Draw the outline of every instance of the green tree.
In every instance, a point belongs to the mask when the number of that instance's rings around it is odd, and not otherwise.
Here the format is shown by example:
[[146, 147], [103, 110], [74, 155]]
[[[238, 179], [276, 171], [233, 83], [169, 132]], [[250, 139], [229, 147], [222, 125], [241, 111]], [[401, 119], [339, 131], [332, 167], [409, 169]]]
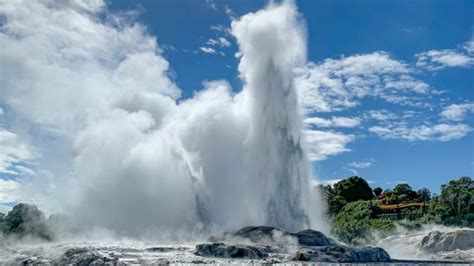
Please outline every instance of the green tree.
[[5, 215], [6, 214], [0, 213], [0, 235], [5, 232], [6, 228], [5, 219], [4, 221]]
[[333, 221], [333, 233], [341, 240], [347, 243], [354, 244], [361, 244], [371, 237], [371, 232], [374, 230], [388, 231], [394, 229], [394, 224], [390, 220], [382, 219], [378, 219], [375, 217], [376, 209], [369, 201], [359, 201], [348, 203], [335, 217]]
[[433, 199], [430, 210], [432, 214], [438, 218], [443, 224], [449, 224], [467, 226], [474, 226], [474, 181], [469, 177], [462, 177], [457, 180], [452, 180], [447, 184], [441, 186], [441, 194]]
[[373, 191], [376, 197], [377, 195], [377, 197], [382, 194], [383, 190], [381, 189], [383, 188], [377, 187], [373, 189]]
[[335, 195], [333, 190], [330, 185], [326, 185], [326, 186], [320, 184], [315, 187], [319, 190], [323, 200], [325, 200], [325, 201], [327, 205], [327, 212], [329, 216], [333, 216], [337, 214], [347, 203], [344, 198], [338, 195]]
[[406, 183], [401, 183], [403, 184], [399, 184], [393, 189], [393, 193], [391, 197], [393, 198], [395, 202], [393, 203], [398, 203], [406, 201], [411, 201], [416, 200], [418, 196], [416, 192], [411, 188], [411, 186]]
[[422, 188], [417, 191], [417, 201], [422, 202], [427, 202], [431, 201], [431, 193], [429, 189], [426, 188]]
[[22, 203], [20, 203], [13, 208], [4, 218], [5, 227], [4, 230], [5, 234], [19, 237], [23, 237], [28, 235], [45, 239], [50, 240], [52, 239], [52, 235], [46, 224], [46, 220], [44, 215], [36, 206]]
[[353, 176], [342, 180], [336, 183], [333, 188], [333, 193], [342, 197], [347, 202], [353, 202], [359, 200], [372, 200], [373, 196], [372, 190], [367, 182], [362, 178], [357, 176]]

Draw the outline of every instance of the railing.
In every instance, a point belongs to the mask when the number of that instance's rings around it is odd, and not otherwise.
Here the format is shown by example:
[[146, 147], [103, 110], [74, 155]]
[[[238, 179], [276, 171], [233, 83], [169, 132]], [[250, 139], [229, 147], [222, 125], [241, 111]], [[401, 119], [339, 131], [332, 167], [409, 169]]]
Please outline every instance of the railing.
[[387, 205], [378, 205], [377, 207], [381, 209], [382, 210], [393, 210], [402, 209], [410, 207], [422, 207], [429, 206], [430, 203], [422, 202], [408, 202], [404, 203], [395, 204]]
[[[387, 219], [392, 220], [415, 220], [421, 218], [426, 210], [426, 208], [430, 204], [426, 202], [402, 202], [404, 203], [385, 205], [378, 205], [377, 207], [382, 213], [375, 215], [379, 218]], [[406, 212], [407, 207], [413, 210]]]
[[393, 220], [415, 220], [420, 218], [424, 215], [421, 213], [386, 213], [382, 214], [376, 215], [377, 218]]

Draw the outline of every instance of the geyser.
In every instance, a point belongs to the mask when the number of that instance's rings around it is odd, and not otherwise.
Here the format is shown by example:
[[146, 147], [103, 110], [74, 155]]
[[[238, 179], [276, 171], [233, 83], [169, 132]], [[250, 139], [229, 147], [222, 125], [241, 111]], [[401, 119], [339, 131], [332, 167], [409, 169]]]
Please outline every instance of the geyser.
[[[31, 42], [42, 44], [28, 59], [31, 63], [26, 67], [21, 59], [12, 58], [20, 67], [7, 78], [2, 94], [13, 110], [33, 110], [22, 113], [25, 118], [46, 127], [49, 132], [59, 132], [65, 135], [64, 142], [73, 141], [72, 169], [64, 180], [54, 183], [53, 202], [63, 204], [63, 209], [87, 227], [91, 225], [110, 229], [120, 234], [135, 236], [148, 235], [152, 232], [219, 230], [231, 230], [247, 225], [269, 225], [292, 231], [310, 227], [324, 231], [320, 204], [310, 185], [309, 164], [306, 159], [301, 115], [298, 108], [293, 69], [305, 64], [306, 50], [305, 27], [293, 2], [271, 3], [263, 10], [245, 15], [231, 23], [231, 31], [239, 46], [239, 73], [244, 85], [240, 92], [233, 93], [228, 82], [221, 80], [203, 82], [204, 87], [191, 98], [179, 101], [180, 91], [167, 75], [168, 63], [162, 56], [154, 38], [140, 25], [120, 16], [110, 16], [111, 21], [104, 22], [100, 17], [105, 7], [102, 1], [65, 4], [26, 2], [16, 8], [2, 10], [5, 18], [4, 28], [11, 32], [2, 36], [2, 46], [12, 50], [31, 46]], [[24, 76], [32, 77], [27, 90], [20, 90], [14, 81]], [[29, 20], [18, 18], [37, 16], [35, 27], [25, 26]], [[36, 65], [41, 66], [38, 73], [30, 73]], [[70, 23], [63, 23], [61, 18], [71, 18]]]
[[239, 71], [245, 85], [240, 93], [232, 95], [226, 82], [210, 82], [205, 84], [205, 89], [192, 98], [170, 108], [158, 122], [144, 110], [129, 112], [121, 111], [117, 116], [95, 122], [82, 132], [76, 144], [78, 154], [76, 166], [78, 178], [86, 178], [89, 186], [82, 191], [82, 215], [106, 227], [128, 231], [140, 230], [144, 228], [165, 229], [213, 228], [232, 229], [246, 225], [261, 224], [276, 226], [292, 231], [315, 225], [317, 217], [316, 210], [312, 210], [318, 203], [310, 194], [308, 163], [304, 155], [301, 120], [298, 110], [296, 91], [293, 84], [293, 69], [299, 64], [304, 64], [306, 52], [304, 28], [293, 2], [286, 2], [280, 5], [271, 4], [264, 10], [246, 15], [232, 22], [232, 33], [236, 38], [240, 47], [240, 58]]

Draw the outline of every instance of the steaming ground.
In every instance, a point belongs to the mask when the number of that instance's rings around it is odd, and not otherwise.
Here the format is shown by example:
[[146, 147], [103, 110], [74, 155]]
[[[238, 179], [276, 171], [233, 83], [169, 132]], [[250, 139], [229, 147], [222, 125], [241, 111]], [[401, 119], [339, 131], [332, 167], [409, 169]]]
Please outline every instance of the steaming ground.
[[396, 232], [387, 237], [379, 237], [379, 240], [374, 241], [372, 244], [383, 248], [394, 258], [412, 260], [410, 259], [429, 260], [443, 260], [450, 259], [455, 260], [474, 261], [474, 244], [472, 249], [464, 250], [459, 250], [431, 253], [426, 253], [419, 249], [423, 238], [433, 231], [448, 232], [463, 229], [473, 229], [467, 228], [450, 227], [439, 225], [423, 225], [422, 228], [413, 230], [408, 230], [399, 226]]
[[[289, 236], [284, 236], [274, 233], [272, 237], [273, 241], [283, 244], [284, 250], [274, 247], [267, 250], [273, 250], [268, 257], [257, 259], [227, 259], [199, 256], [195, 254], [196, 245], [207, 241], [203, 239], [196, 239], [183, 242], [182, 240], [172, 240], [150, 241], [112, 237], [108, 232], [91, 232], [91, 236], [84, 235], [80, 238], [51, 242], [43, 242], [32, 239], [24, 239], [20, 241], [6, 240], [0, 242], [0, 264], [52, 264], [56, 265], [89, 263], [93, 261], [97, 264], [110, 263], [121, 265], [138, 264], [196, 263], [214, 264], [245, 263], [298, 263], [291, 260], [296, 251], [297, 240]], [[447, 252], [425, 253], [420, 250], [421, 239], [433, 231], [449, 232], [460, 228], [427, 225], [422, 230], [410, 231], [400, 228], [397, 233], [376, 241], [376, 245], [388, 251], [392, 259], [405, 261], [393, 262], [389, 264], [398, 265], [406, 265], [412, 263], [428, 264], [445, 262], [454, 263], [455, 261], [468, 263], [474, 261], [474, 249], [466, 250], [456, 250]], [[247, 239], [233, 238], [229, 236], [224, 240], [228, 243], [253, 244]], [[419, 263], [413, 260], [425, 260]]]

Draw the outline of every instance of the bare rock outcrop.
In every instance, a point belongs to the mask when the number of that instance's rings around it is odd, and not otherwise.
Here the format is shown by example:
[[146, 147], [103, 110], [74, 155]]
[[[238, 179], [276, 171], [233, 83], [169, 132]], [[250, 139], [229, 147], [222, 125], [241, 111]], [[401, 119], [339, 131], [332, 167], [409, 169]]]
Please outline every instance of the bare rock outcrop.
[[474, 248], [474, 230], [466, 229], [462, 229], [464, 230], [459, 230], [448, 232], [432, 231], [426, 236], [422, 239], [420, 247], [423, 251], [431, 253], [451, 251], [458, 250], [466, 250]]

